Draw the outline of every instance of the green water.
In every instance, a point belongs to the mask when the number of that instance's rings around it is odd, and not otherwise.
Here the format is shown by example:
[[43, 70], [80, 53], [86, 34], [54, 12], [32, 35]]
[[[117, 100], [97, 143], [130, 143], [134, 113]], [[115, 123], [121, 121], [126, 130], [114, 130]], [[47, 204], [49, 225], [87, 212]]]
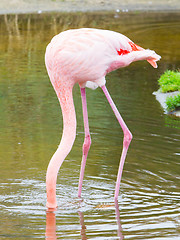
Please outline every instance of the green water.
[[[166, 69], [178, 69], [180, 65], [180, 53], [179, 49], [180, 35], [180, 13], [131, 13], [125, 14], [103, 13], [59, 14], [23, 15], [16, 15], [0, 16], [0, 164], [0, 208], [1, 214], [0, 239], [45, 239], [45, 233], [48, 239], [143, 239], [170, 240], [179, 239], [180, 233], [179, 211], [180, 199], [179, 189], [180, 183], [180, 168], [179, 164], [180, 148], [180, 120], [165, 114], [152, 93], [158, 89], [157, 80]], [[87, 97], [90, 129], [92, 136], [92, 143], [87, 162], [81, 201], [77, 198], [78, 182], [81, 158], [81, 152], [84, 135], [80, 94], [79, 86], [74, 86], [74, 99], [77, 116], [77, 137], [72, 150], [63, 164], [58, 177], [57, 189], [58, 209], [55, 213], [46, 213], [45, 202], [46, 204], [45, 178], [47, 165], [61, 138], [62, 126], [61, 111], [55, 94], [47, 75], [44, 63], [45, 48], [53, 36], [63, 30], [81, 27], [91, 27], [108, 29], [121, 32], [143, 47], [153, 49], [162, 56], [158, 69], [154, 69], [146, 62], [138, 62], [112, 73], [107, 76], [107, 87], [118, 108], [134, 137], [128, 153], [124, 168], [122, 182], [118, 201], [120, 205], [115, 207], [113, 199], [116, 177], [122, 145], [123, 134], [100, 88], [94, 91], [87, 89]]]

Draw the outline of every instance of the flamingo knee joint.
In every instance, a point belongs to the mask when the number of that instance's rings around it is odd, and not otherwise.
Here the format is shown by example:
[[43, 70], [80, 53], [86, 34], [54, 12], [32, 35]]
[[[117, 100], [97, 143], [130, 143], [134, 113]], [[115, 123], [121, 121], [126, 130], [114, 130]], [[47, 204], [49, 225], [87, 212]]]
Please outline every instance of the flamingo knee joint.
[[86, 155], [88, 152], [90, 148], [91, 144], [91, 139], [90, 135], [87, 135], [84, 140], [83, 149], [83, 155]]
[[128, 130], [128, 131], [125, 132], [124, 135], [123, 145], [127, 148], [128, 148], [131, 141], [133, 137], [132, 133]]

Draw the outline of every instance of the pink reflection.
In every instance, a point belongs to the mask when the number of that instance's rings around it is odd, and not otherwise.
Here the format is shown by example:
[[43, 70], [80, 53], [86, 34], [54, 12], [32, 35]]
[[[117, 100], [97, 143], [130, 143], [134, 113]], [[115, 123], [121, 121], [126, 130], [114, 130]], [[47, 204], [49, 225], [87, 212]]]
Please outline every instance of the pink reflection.
[[46, 231], [45, 235], [47, 239], [54, 240], [58, 239], [56, 235], [56, 217], [54, 212], [48, 212], [47, 210], [46, 215]]
[[[56, 217], [54, 212], [48, 211], [46, 213], [46, 231], [45, 235], [47, 239], [54, 240], [58, 239], [56, 232]], [[115, 209], [117, 224], [118, 227], [117, 234], [119, 240], [123, 240], [124, 238], [123, 234], [122, 233], [122, 228], [120, 220], [120, 213], [119, 208], [118, 201], [115, 201]], [[86, 228], [84, 220], [84, 215], [82, 212], [78, 211], [79, 218], [80, 222], [81, 230], [80, 235], [81, 233], [81, 238], [82, 240], [86, 240], [88, 239], [86, 235]]]
[[81, 238], [82, 240], [86, 240], [87, 239], [86, 234], [86, 227], [84, 221], [84, 214], [82, 212], [78, 211], [80, 221], [81, 229]]
[[124, 237], [122, 233], [122, 229], [123, 230], [121, 225], [120, 218], [120, 213], [119, 209], [118, 200], [115, 200], [115, 210], [117, 222], [118, 229], [117, 233], [118, 233], [119, 240], [125, 239], [124, 238]]

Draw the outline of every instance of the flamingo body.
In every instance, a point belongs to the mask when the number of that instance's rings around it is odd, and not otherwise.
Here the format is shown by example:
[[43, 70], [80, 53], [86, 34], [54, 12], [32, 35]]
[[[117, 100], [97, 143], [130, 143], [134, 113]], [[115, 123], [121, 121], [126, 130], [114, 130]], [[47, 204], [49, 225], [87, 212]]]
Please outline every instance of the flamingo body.
[[56, 182], [59, 169], [63, 161], [70, 151], [74, 142], [76, 134], [76, 118], [72, 94], [73, 86], [77, 83], [79, 84], [81, 91], [83, 109], [85, 136], [83, 147], [83, 154], [80, 174], [78, 196], [81, 196], [82, 183], [83, 179], [86, 160], [91, 143], [88, 120], [86, 100], [85, 87], [96, 89], [97, 87], [101, 87], [117, 119], [121, 126], [124, 133], [123, 150], [120, 163], [116, 185], [115, 194], [115, 199], [117, 199], [119, 190], [123, 166], [132, 135], [123, 120], [109, 94], [105, 86], [106, 82], [105, 78], [106, 74], [119, 68], [128, 66], [132, 62], [140, 60], [147, 60], [153, 67], [157, 67], [156, 61], [160, 60], [160, 56], [151, 50], [145, 50], [131, 41], [129, 38], [119, 33], [107, 30], [84, 28], [64, 31], [53, 37], [46, 50], [45, 61], [48, 73], [52, 84], [55, 90], [61, 106], [63, 117], [63, 132], [61, 141], [49, 164], [46, 177], [47, 199], [47, 208], [57, 208], [56, 195]]

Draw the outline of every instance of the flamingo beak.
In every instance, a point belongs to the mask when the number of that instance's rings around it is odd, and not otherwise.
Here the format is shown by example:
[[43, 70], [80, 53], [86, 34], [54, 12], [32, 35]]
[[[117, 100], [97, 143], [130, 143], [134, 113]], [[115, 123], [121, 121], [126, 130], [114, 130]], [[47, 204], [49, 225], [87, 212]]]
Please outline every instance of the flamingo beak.
[[[161, 56], [160, 56], [157, 54], [156, 53], [154, 59], [146, 60], [155, 68], [159, 67], [158, 66], [156, 62], [160, 60]], [[132, 42], [129, 42], [130, 46], [131, 44], [132, 51], [140, 51], [145, 50], [145, 49]]]

